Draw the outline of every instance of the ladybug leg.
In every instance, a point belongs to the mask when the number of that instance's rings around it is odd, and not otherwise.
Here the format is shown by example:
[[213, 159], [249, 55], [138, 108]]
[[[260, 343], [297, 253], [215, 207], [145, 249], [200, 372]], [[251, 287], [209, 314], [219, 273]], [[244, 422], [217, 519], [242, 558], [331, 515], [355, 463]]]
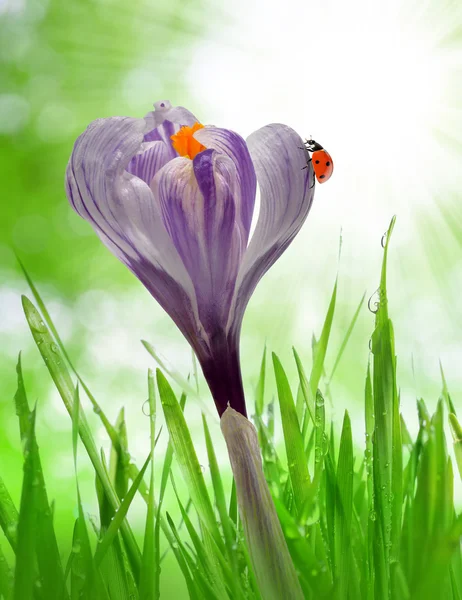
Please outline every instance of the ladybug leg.
[[312, 162], [312, 158], [311, 157], [306, 161], [306, 165], [301, 169], [303, 170], [308, 168], [310, 162]]

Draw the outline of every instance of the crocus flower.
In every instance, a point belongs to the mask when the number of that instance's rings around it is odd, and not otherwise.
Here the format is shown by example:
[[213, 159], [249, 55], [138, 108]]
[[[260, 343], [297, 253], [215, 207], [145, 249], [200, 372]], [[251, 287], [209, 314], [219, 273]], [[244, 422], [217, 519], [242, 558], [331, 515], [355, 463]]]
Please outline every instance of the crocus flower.
[[[290, 244], [305, 220], [312, 204], [314, 184], [312, 167], [305, 169], [307, 159], [300, 136], [289, 127], [281, 124], [270, 124], [254, 132], [245, 140], [233, 131], [213, 126], [204, 126], [184, 107], [173, 107], [169, 101], [158, 101], [144, 119], [117, 117], [95, 120], [76, 141], [66, 172], [66, 190], [69, 201], [78, 214], [89, 222], [105, 245], [133, 272], [176, 323], [196, 353], [210, 388], [220, 415], [230, 406], [242, 414], [246, 413], [239, 359], [239, 339], [245, 308], [259, 280]], [[260, 209], [254, 232], [250, 239], [250, 230], [255, 208], [257, 182], [260, 190]]]

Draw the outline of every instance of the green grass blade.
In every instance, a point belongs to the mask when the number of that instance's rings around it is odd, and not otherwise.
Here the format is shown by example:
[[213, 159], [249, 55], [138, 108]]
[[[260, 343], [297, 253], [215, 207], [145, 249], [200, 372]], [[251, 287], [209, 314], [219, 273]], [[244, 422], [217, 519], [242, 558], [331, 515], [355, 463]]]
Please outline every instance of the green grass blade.
[[[451, 413], [449, 416], [449, 422], [453, 438], [453, 446], [460, 477], [462, 478], [462, 427], [459, 422], [455, 414]], [[1, 481], [0, 483], [0, 491], [1, 489]]]
[[13, 573], [0, 546], [0, 599], [3, 595], [3, 598], [8, 599], [10, 598], [12, 593], [13, 587]]
[[[198, 534], [180, 500], [176, 486], [174, 481], [173, 474], [171, 474], [172, 485], [180, 510], [183, 519], [197, 555], [198, 561], [201, 564], [204, 575], [214, 593], [219, 599], [227, 600], [228, 596], [224, 584], [223, 579], [224, 577], [235, 590], [232, 597], [237, 599], [241, 597], [239, 589], [235, 584], [239, 579], [233, 581], [233, 577], [229, 568], [220, 551], [216, 548], [210, 535], [206, 529], [203, 532], [203, 542]], [[219, 555], [221, 557], [223, 566], [224, 574], [218, 568]]]
[[299, 514], [301, 513], [305, 505], [311, 482], [306, 459], [304, 445], [297, 416], [294, 402], [286, 374], [277, 356], [273, 353], [273, 362], [278, 392], [281, 415], [288, 465], [294, 496], [294, 500]]
[[352, 568], [351, 557], [351, 534], [353, 499], [353, 449], [351, 425], [350, 419], [347, 411], [345, 411], [339, 450], [339, 455], [336, 474], [338, 489], [338, 501], [336, 504], [336, 574], [338, 598], [348, 598], [348, 588], [350, 580], [350, 572]]
[[325, 359], [335, 310], [337, 293], [337, 278], [334, 287], [320, 337], [316, 345], [316, 350], [309, 383], [312, 398], [313, 396], [314, 398], [323, 372]]
[[310, 416], [313, 423], [315, 423], [315, 396], [311, 392], [311, 388], [302, 363], [297, 351], [293, 347], [293, 352], [296, 363], [299, 379], [300, 384], [300, 388], [304, 397], [308, 412], [309, 416]]
[[162, 371], [165, 371], [171, 378], [182, 390], [186, 395], [198, 398], [197, 390], [190, 384], [188, 380], [181, 375], [175, 368], [170, 365], [168, 365], [166, 359], [161, 357], [152, 344], [151, 344], [145, 340], [140, 340], [147, 351], [154, 359]]
[[235, 480], [233, 478], [229, 507], [229, 517], [235, 528], [237, 531], [238, 515], [237, 496]]
[[[72, 416], [75, 388], [60, 350], [53, 340], [42, 318], [29, 299], [23, 295], [22, 299], [24, 311], [33, 337], [48, 370], [60, 394], [68, 413]], [[79, 434], [95, 470], [100, 479], [111, 506], [116, 511], [120, 504], [118, 497], [108, 476], [102, 465], [94, 440], [82, 408], [80, 412]], [[136, 573], [140, 571], [141, 560], [141, 554], [128, 522], [124, 521], [121, 528], [131, 563]]]
[[265, 384], [266, 372], [266, 346], [265, 346], [262, 358], [259, 377], [257, 386], [256, 390], [255, 401], [255, 407], [256, 413], [260, 418], [263, 414], [264, 402]]
[[85, 383], [75, 368], [56, 328], [43, 300], [25, 267], [17, 255], [16, 257], [31, 290], [35, 300], [43, 316], [44, 320], [57, 343], [57, 345], [68, 364], [77, 377], [82, 387], [93, 405], [93, 410], [100, 418], [110, 438], [113, 445], [118, 448], [119, 444], [117, 433]]
[[224, 490], [220, 472], [207, 421], [206, 416], [202, 414], [203, 427], [209, 464], [214, 492], [216, 505], [222, 526], [229, 559], [235, 572], [237, 572], [237, 568], [234, 537], [230, 519], [228, 514]]
[[111, 522], [104, 536], [100, 542], [94, 557], [95, 565], [99, 566], [107, 551], [122, 525], [129, 508], [151, 459], [151, 455], [150, 453], [137, 477], [130, 488]]
[[[49, 504], [41, 463], [39, 451], [34, 435], [31, 443], [34, 445], [36, 467], [35, 480], [37, 505], [38, 507], [37, 534], [40, 541], [40, 549], [37, 553], [38, 562], [43, 592], [50, 600], [61, 597], [61, 590], [65, 590], [64, 577], [58, 545], [54, 529], [52, 514]], [[19, 419], [21, 440], [25, 444], [29, 435], [31, 416], [24, 384], [21, 361], [21, 355], [19, 355], [16, 369], [17, 375], [17, 390], [15, 396], [16, 413]]]
[[151, 369], [148, 370], [148, 394], [150, 413], [150, 426], [151, 448], [151, 472], [149, 494], [142, 561], [139, 591], [140, 600], [156, 600], [159, 596], [160, 549], [156, 543], [155, 526], [156, 511], [154, 486], [155, 478], [154, 460], [156, 413], [156, 400], [154, 375]]
[[333, 378], [344, 352], [353, 331], [360, 313], [362, 307], [364, 303], [366, 293], [364, 293], [358, 305], [351, 321], [341, 345], [333, 366], [327, 385], [329, 386]]
[[157, 382], [163, 410], [173, 448], [185, 482], [187, 486], [196, 510], [203, 523], [209, 530], [220, 549], [224, 549], [223, 543], [217, 525], [215, 516], [205, 483], [203, 475], [183, 413], [170, 385], [161, 371], [157, 369]]
[[109, 476], [119, 499], [122, 499], [127, 493], [129, 485], [129, 478], [130, 472], [129, 465], [128, 442], [124, 408], [122, 407], [119, 412], [114, 428], [117, 433], [117, 444], [112, 443], [111, 448], [109, 466]]
[[89, 590], [96, 589], [99, 587], [96, 579], [89, 536], [82, 505], [78, 477], [77, 462], [79, 431], [80, 409], [79, 389], [77, 385], [75, 392], [72, 416], [72, 439], [74, 466], [78, 506], [78, 518], [75, 525], [73, 546], [74, 558], [72, 565], [72, 576], [71, 580], [72, 590], [72, 598], [80, 598], [83, 594], [85, 589]]
[[0, 525], [10, 545], [15, 550], [16, 548], [18, 519], [19, 521], [19, 514], [9, 493], [1, 477], [0, 478]]
[[450, 413], [457, 414], [449, 392], [443, 368], [441, 361], [440, 362], [440, 370], [442, 382], [443, 384], [442, 395], [446, 402], [449, 414]]
[[25, 450], [24, 473], [18, 526], [13, 600], [25, 600], [33, 598], [34, 584], [37, 576], [34, 565], [37, 539], [38, 499], [36, 479], [37, 467], [37, 454], [35, 440], [35, 409], [31, 414], [29, 429], [25, 442]]

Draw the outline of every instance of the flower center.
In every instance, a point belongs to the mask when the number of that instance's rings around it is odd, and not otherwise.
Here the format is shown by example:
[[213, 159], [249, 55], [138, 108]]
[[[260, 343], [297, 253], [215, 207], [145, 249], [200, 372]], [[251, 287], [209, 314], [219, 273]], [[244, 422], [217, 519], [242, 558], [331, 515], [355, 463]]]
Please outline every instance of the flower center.
[[192, 127], [186, 126], [181, 127], [180, 129], [176, 134], [171, 136], [173, 148], [177, 151], [179, 155], [187, 158], [194, 159], [196, 155], [206, 149], [203, 145], [194, 138], [193, 134], [204, 127], [201, 123], [196, 122]]

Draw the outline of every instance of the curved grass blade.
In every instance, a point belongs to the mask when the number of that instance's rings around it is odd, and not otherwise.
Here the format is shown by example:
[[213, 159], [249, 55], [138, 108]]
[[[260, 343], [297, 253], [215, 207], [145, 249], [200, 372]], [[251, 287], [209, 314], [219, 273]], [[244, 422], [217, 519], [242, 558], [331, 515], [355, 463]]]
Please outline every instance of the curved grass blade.
[[9, 493], [1, 477], [0, 478], [0, 526], [4, 532], [5, 536], [13, 550], [16, 550], [17, 536], [17, 529], [19, 517], [19, 514]]
[[144, 541], [140, 580], [139, 592], [140, 600], [154, 600], [160, 597], [159, 584], [160, 560], [160, 550], [155, 530], [156, 526], [155, 519], [156, 515], [156, 511], [154, 489], [155, 474], [154, 461], [156, 413], [156, 405], [155, 384], [153, 371], [149, 368], [148, 375], [148, 396], [150, 420], [151, 458], [151, 472]]
[[265, 382], [266, 374], [266, 345], [265, 345], [262, 358], [259, 377], [256, 390], [255, 399], [255, 408], [257, 416], [261, 417], [263, 413], [264, 403]]
[[13, 572], [8, 564], [7, 560], [3, 553], [3, 552], [0, 546], [0, 599], [3, 595], [3, 598], [10, 599], [13, 588]]
[[114, 516], [104, 536], [99, 543], [94, 559], [95, 565], [98, 567], [119, 530], [124, 522], [127, 513], [129, 508], [151, 459], [151, 454], [149, 454], [140, 472], [127, 493], [120, 506], [116, 511]]
[[224, 544], [218, 529], [215, 516], [203, 475], [183, 413], [170, 385], [162, 373], [158, 368], [157, 373], [157, 381], [161, 402], [174, 451], [195, 508], [204, 525], [208, 528], [219, 549], [224, 551]]
[[339, 454], [336, 474], [338, 489], [338, 501], [336, 505], [335, 523], [336, 531], [336, 575], [338, 598], [347, 598], [350, 579], [352, 572], [351, 532], [353, 508], [353, 449], [351, 425], [349, 414], [345, 411], [339, 450]]
[[[235, 543], [231, 522], [227, 509], [223, 485], [217, 460], [210, 433], [205, 415], [202, 414], [203, 427], [209, 464], [214, 491], [216, 504], [223, 530], [228, 557], [236, 577], [239, 577], [238, 565], [236, 560]], [[237, 597], [238, 592], [236, 588], [232, 597]]]
[[344, 352], [356, 323], [362, 307], [364, 303], [366, 293], [365, 291], [357, 307], [343, 340], [336, 358], [326, 386], [330, 386], [330, 384], [333, 378]]
[[273, 353], [273, 362], [278, 392], [283, 430], [289, 471], [294, 495], [294, 499], [298, 514], [301, 514], [306, 502], [311, 482], [306, 459], [303, 440], [299, 425], [294, 402], [286, 374], [277, 356]]
[[18, 525], [13, 600], [22, 600], [33, 598], [35, 581], [37, 576], [34, 566], [37, 540], [37, 526], [39, 506], [36, 480], [37, 466], [37, 454], [35, 440], [35, 419], [36, 413], [34, 408], [31, 414], [29, 429], [25, 442], [25, 450], [24, 473]]
[[460, 476], [462, 480], [462, 427], [459, 422], [455, 414], [451, 413], [449, 416], [449, 421], [452, 434], [453, 438], [453, 447]]
[[[40, 549], [37, 553], [37, 557], [43, 592], [49, 600], [53, 600], [62, 597], [67, 598], [64, 581], [64, 576], [59, 549], [54, 529], [52, 513], [49, 504], [41, 463], [39, 451], [34, 434], [31, 442], [34, 446], [36, 466], [35, 479], [37, 507], [38, 507], [37, 534], [40, 544]], [[19, 418], [21, 442], [27, 446], [27, 442], [30, 432], [31, 413], [29, 407], [24, 382], [21, 363], [21, 354], [19, 354], [16, 370], [17, 374], [17, 390], [15, 396], [16, 413]], [[64, 590], [64, 596], [61, 596], [60, 590]]]
[[[75, 388], [65, 363], [60, 349], [53, 340], [43, 320], [37, 310], [27, 297], [22, 296], [24, 312], [33, 337], [51, 376], [60, 394], [66, 408], [71, 417], [73, 413], [73, 403]], [[95, 470], [101, 481], [105, 492], [113, 510], [117, 510], [120, 504], [113, 486], [102, 464], [89, 426], [81, 407], [79, 422], [79, 434]], [[123, 521], [121, 528], [131, 565], [135, 573], [139, 573], [141, 561], [141, 554], [128, 522]]]
[[56, 327], [37, 288], [33, 282], [24, 265], [16, 254], [17, 259], [36, 302], [43, 316], [44, 320], [52, 334], [62, 354], [69, 366], [76, 376], [89, 399], [92, 404], [94, 412], [99, 416], [113, 445], [120, 450], [120, 444], [117, 433], [107, 417], [99, 405], [86, 384], [79, 374], [74, 366], [60, 337]]

